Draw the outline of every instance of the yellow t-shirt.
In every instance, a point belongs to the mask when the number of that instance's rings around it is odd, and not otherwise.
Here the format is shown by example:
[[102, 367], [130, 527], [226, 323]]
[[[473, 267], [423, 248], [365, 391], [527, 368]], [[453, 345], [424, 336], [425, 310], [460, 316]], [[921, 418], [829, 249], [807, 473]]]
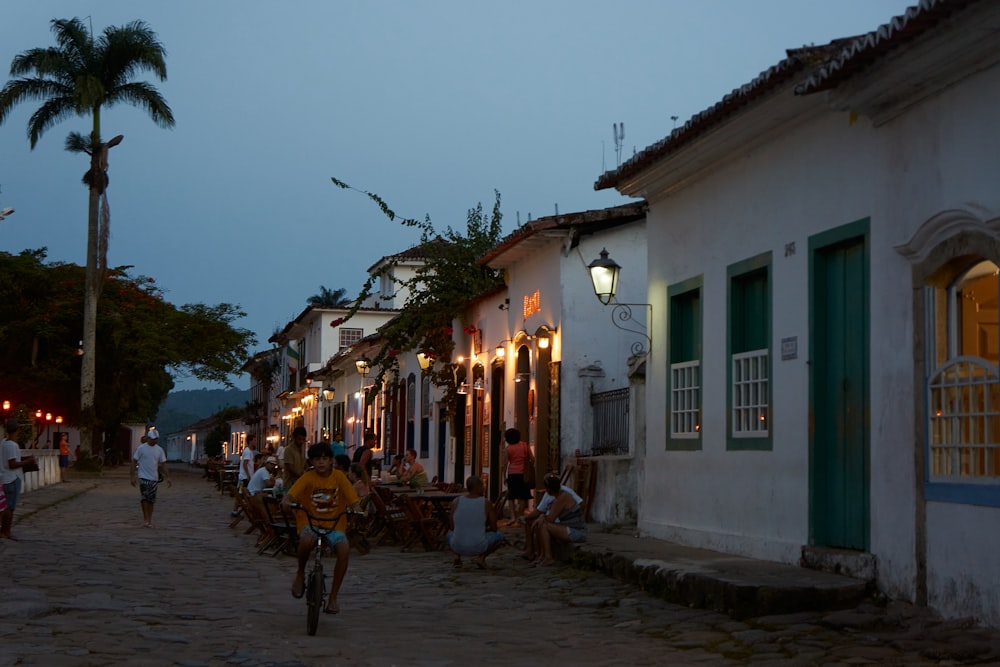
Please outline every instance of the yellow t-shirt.
[[[319, 528], [326, 529], [333, 527], [333, 520], [339, 516], [335, 529], [344, 532], [347, 525], [347, 517], [344, 513], [347, 508], [359, 501], [358, 496], [349, 480], [341, 471], [333, 469], [327, 477], [322, 477], [313, 470], [306, 471], [294, 484], [288, 492], [292, 499], [302, 505], [313, 517], [313, 525]], [[299, 533], [309, 524], [309, 520], [300, 509], [296, 514], [296, 525]]]

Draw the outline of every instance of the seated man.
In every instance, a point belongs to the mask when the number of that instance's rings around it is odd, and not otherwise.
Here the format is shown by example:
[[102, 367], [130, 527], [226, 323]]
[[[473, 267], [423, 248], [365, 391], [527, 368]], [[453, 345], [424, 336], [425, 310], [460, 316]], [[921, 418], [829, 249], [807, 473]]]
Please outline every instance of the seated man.
[[454, 565], [457, 568], [462, 566], [462, 556], [474, 557], [474, 564], [481, 569], [485, 569], [485, 558], [504, 543], [503, 535], [497, 531], [496, 513], [492, 502], [483, 496], [483, 482], [479, 476], [470, 476], [466, 483], [467, 494], [457, 498], [452, 502], [450, 514], [450, 531], [447, 536], [449, 548], [455, 553]]
[[[555, 499], [555, 495], [546, 491], [535, 508], [530, 512], [518, 518], [518, 522], [523, 524], [525, 529], [525, 550], [521, 557], [531, 562], [540, 559], [541, 555], [537, 548], [538, 542], [538, 531], [541, 524], [538, 520], [542, 515], [547, 513]], [[571, 495], [577, 504], [582, 503], [582, 498], [570, 487], [560, 484], [560, 490]], [[560, 480], [558, 475], [550, 473], [544, 478], [543, 483], [547, 485], [551, 477]]]
[[[293, 511], [293, 504], [299, 504], [302, 509], [295, 512], [297, 529], [300, 535], [297, 554], [298, 566], [291, 590], [293, 597], [300, 598], [304, 595], [305, 567], [321, 534], [313, 528], [322, 530], [333, 529], [321, 536], [337, 557], [329, 596], [324, 612], [334, 614], [339, 613], [338, 594], [348, 567], [349, 545], [346, 535], [348, 507], [360, 512], [357, 494], [345, 475], [333, 467], [333, 454], [331, 444], [320, 442], [309, 447], [308, 462], [312, 467], [303, 474], [287, 492], [282, 501], [282, 507], [287, 511]], [[306, 511], [313, 517], [312, 522], [305, 516]]]
[[403, 483], [409, 485], [410, 487], [420, 489], [429, 484], [429, 480], [426, 472], [422, 465], [417, 460], [416, 450], [411, 448], [406, 451], [404, 461], [404, 466], [408, 466], [404, 471], [400, 478]]
[[252, 496], [265, 491], [271, 489], [275, 486], [275, 475], [278, 469], [278, 459], [274, 456], [269, 456], [264, 460], [264, 464], [255, 471], [247, 485], [247, 491]]

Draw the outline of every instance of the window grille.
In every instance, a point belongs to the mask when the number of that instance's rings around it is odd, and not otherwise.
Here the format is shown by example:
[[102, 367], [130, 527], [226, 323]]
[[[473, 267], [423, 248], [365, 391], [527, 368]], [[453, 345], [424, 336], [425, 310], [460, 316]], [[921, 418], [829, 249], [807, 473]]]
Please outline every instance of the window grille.
[[360, 342], [363, 336], [363, 328], [355, 328], [339, 327], [339, 346], [341, 351], [350, 347]]
[[698, 437], [700, 429], [700, 360], [689, 361], [671, 364], [671, 400], [670, 404], [671, 416], [671, 438], [693, 438]]
[[591, 451], [591, 455], [627, 455], [629, 451], [629, 388], [624, 388], [604, 392], [592, 393], [590, 399], [593, 416], [593, 443]]
[[1000, 384], [995, 367], [970, 357], [959, 357], [941, 368], [931, 379], [928, 386], [928, 404], [930, 451], [929, 471], [931, 480], [941, 482], [1000, 482]]
[[768, 416], [769, 400], [769, 388], [768, 367], [769, 353], [766, 348], [732, 355], [732, 429], [734, 437], [766, 437], [769, 432]]

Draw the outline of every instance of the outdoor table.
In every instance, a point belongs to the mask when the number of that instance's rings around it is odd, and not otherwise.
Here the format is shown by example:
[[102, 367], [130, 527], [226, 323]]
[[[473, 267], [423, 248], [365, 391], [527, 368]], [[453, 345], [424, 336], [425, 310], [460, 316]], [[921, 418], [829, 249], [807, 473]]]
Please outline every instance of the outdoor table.
[[446, 529], [450, 522], [450, 507], [455, 498], [464, 495], [460, 493], [447, 493], [438, 491], [417, 493], [411, 496], [414, 499], [421, 502], [430, 507], [431, 512], [433, 516], [443, 523]]

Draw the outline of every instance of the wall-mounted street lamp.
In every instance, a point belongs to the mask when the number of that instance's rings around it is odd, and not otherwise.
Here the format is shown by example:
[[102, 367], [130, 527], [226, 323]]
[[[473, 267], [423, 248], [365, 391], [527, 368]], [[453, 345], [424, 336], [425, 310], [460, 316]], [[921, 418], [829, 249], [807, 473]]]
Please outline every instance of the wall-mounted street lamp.
[[[641, 335], [646, 339], [647, 345], [651, 348], [652, 340], [649, 332], [652, 316], [652, 305], [647, 303], [621, 303], [615, 301], [621, 268], [609, 255], [606, 248], [600, 252], [600, 256], [588, 265], [595, 294], [601, 303], [605, 305], [614, 305], [612, 312], [612, 323], [619, 329]], [[647, 308], [647, 320], [646, 325], [633, 318], [632, 307], [641, 307]], [[632, 355], [644, 354], [648, 348], [640, 341], [636, 341], [631, 347]], [[621, 323], [634, 323], [635, 329]]]
[[330, 387], [324, 387], [322, 391], [323, 400], [327, 402], [333, 402], [335, 397], [335, 389]]
[[370, 362], [367, 358], [363, 357], [355, 361], [357, 372], [364, 377], [370, 372], [371, 366]]
[[609, 257], [606, 247], [600, 252], [600, 256], [588, 265], [595, 294], [602, 304], [607, 305], [613, 301], [617, 290], [621, 266]]
[[421, 369], [425, 371], [429, 369], [433, 363], [433, 359], [430, 355], [425, 352], [420, 352], [416, 354], [418, 363]]

